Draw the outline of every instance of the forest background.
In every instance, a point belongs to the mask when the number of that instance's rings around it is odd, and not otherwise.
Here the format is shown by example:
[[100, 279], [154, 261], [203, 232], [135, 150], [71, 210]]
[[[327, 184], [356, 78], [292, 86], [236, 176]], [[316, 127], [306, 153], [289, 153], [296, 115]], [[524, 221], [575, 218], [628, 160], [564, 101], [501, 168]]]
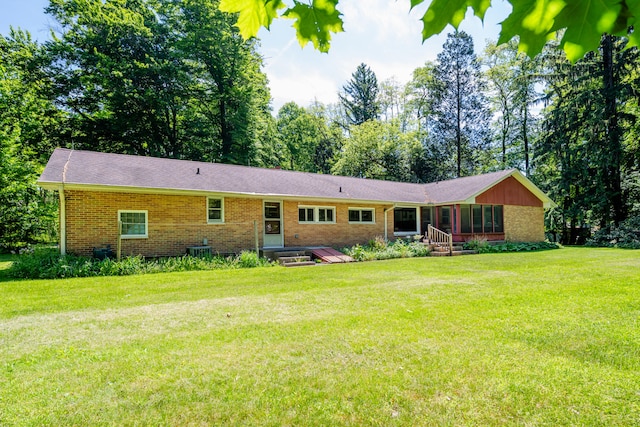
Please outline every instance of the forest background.
[[57, 197], [36, 187], [36, 180], [54, 148], [59, 147], [227, 163], [411, 182], [429, 182], [508, 168], [519, 168], [558, 204], [547, 213], [546, 223], [549, 236], [566, 244], [581, 243], [592, 229], [615, 226], [640, 216], [640, 162], [639, 125], [640, 70], [637, 47], [625, 49], [627, 37], [602, 36], [600, 47], [572, 64], [553, 39], [533, 58], [518, 52], [516, 39], [500, 45], [490, 41], [477, 52], [470, 36], [459, 30], [449, 34], [437, 59], [414, 70], [410, 82], [380, 81], [368, 64], [360, 64], [340, 91], [338, 103], [301, 106], [291, 102], [272, 112], [268, 83], [255, 39], [245, 40], [234, 25], [238, 16], [219, 12], [217, 0], [131, 0], [127, 1], [51, 0], [47, 13], [61, 30], [42, 44], [17, 28], [0, 37], [0, 248], [13, 250], [28, 244], [56, 239]]

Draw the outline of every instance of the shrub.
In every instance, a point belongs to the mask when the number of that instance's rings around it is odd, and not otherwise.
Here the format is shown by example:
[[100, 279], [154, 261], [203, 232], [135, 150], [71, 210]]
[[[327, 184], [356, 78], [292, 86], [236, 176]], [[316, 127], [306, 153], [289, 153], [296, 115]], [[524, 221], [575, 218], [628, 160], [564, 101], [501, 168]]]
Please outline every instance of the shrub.
[[509, 242], [505, 242], [507, 243], [494, 245], [488, 244], [477, 248], [479, 253], [498, 253], [511, 252], [534, 251], [557, 249], [561, 247], [558, 243], [550, 242], [521, 242], [517, 243]]
[[364, 261], [414, 257], [421, 257], [429, 255], [428, 247], [419, 242], [409, 241], [399, 239], [393, 242], [387, 242], [380, 238], [375, 238], [366, 245], [361, 245], [357, 244], [352, 247], [343, 248], [342, 252], [358, 261]]
[[480, 252], [489, 245], [489, 244], [486, 237], [476, 237], [464, 243], [463, 248], [467, 250], [476, 250]]
[[245, 268], [276, 265], [265, 258], [260, 258], [255, 253], [246, 251], [235, 257], [226, 257], [218, 256], [202, 258], [186, 256], [147, 260], [140, 256], [135, 256], [123, 258], [119, 261], [107, 258], [100, 260], [95, 258], [81, 257], [70, 255], [61, 256], [56, 249], [37, 249], [31, 253], [22, 255], [13, 262], [7, 273], [10, 277], [17, 278], [47, 279], [97, 276], [115, 276], [154, 273], [204, 270], [230, 268]]
[[620, 223], [618, 227], [614, 226], [603, 228], [595, 232], [591, 238], [589, 238], [585, 244], [586, 246], [603, 247], [614, 247], [632, 249], [640, 249], [640, 216], [634, 216]]
[[271, 264], [271, 261], [263, 257], [259, 257], [256, 252], [248, 251], [242, 251], [238, 256], [235, 261], [238, 267], [243, 268], [252, 268], [256, 267], [267, 266]]

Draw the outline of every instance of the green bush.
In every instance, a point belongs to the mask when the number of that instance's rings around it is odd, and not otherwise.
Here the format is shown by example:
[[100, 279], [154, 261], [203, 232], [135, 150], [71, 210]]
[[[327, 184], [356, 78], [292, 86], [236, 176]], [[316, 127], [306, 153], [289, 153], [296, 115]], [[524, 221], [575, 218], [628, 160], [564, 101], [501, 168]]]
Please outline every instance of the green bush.
[[46, 279], [99, 276], [119, 276], [152, 273], [219, 269], [246, 268], [276, 265], [267, 259], [259, 257], [255, 253], [247, 251], [242, 253], [236, 257], [227, 257], [217, 256], [200, 258], [187, 256], [147, 260], [140, 256], [126, 257], [118, 261], [107, 258], [101, 261], [95, 258], [81, 257], [70, 255], [61, 256], [56, 249], [49, 248], [45, 249], [36, 249], [31, 253], [23, 254], [13, 262], [7, 273], [10, 277], [17, 278]]
[[252, 268], [256, 267], [267, 266], [271, 264], [269, 260], [263, 257], [259, 257], [256, 252], [248, 251], [242, 251], [238, 256], [235, 261], [238, 267], [243, 268]]
[[486, 238], [487, 237], [477, 237], [475, 238], [470, 240], [464, 243], [463, 248], [466, 250], [476, 250], [480, 252], [486, 248], [489, 244]]
[[518, 242], [520, 243], [505, 242], [507, 243], [494, 245], [488, 244], [477, 247], [478, 253], [497, 253], [512, 252], [535, 251], [555, 249], [559, 249], [561, 247], [558, 243], [550, 242]]
[[591, 238], [589, 238], [585, 244], [586, 246], [601, 247], [614, 247], [632, 249], [640, 249], [640, 216], [635, 216], [629, 218], [621, 223], [618, 227], [614, 226], [603, 228], [595, 232]]
[[408, 241], [401, 239], [391, 242], [387, 242], [380, 238], [375, 238], [366, 245], [356, 245], [352, 247], [343, 248], [342, 252], [358, 261], [366, 261], [398, 258], [421, 257], [428, 256], [429, 252], [428, 247], [419, 242], [412, 241]]

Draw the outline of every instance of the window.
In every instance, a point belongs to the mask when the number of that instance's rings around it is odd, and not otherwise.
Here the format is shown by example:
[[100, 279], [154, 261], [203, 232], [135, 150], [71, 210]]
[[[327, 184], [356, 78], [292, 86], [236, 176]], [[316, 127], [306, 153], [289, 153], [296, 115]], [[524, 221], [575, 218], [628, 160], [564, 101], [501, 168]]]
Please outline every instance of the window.
[[494, 206], [494, 232], [499, 233], [503, 232], [504, 231], [503, 224], [503, 206]]
[[126, 211], [118, 211], [118, 214], [120, 226], [120, 233], [122, 238], [148, 238], [147, 229], [147, 211], [136, 211], [128, 210]]
[[471, 225], [470, 206], [468, 205], [461, 205], [460, 207], [461, 223], [461, 233], [471, 233]]
[[504, 231], [503, 222], [503, 206], [497, 205], [474, 205], [470, 206], [460, 205], [461, 219], [461, 225], [462, 233], [471, 233], [471, 223], [472, 225], [473, 233], [501, 233]]
[[438, 207], [438, 227], [442, 230], [448, 230], [449, 233], [452, 226], [451, 219], [451, 209], [450, 205], [445, 207]]
[[473, 232], [476, 233], [481, 233], [483, 232], [482, 223], [482, 206], [478, 205], [474, 205], [472, 206], [473, 228]]
[[335, 223], [335, 207], [306, 206], [299, 206], [299, 223]]
[[375, 210], [372, 208], [349, 208], [349, 223], [367, 223], [371, 224], [375, 222]]
[[401, 233], [418, 233], [417, 212], [417, 208], [394, 208], [394, 231]]
[[303, 208], [299, 207], [299, 222], [314, 222], [314, 214], [315, 210], [312, 208]]
[[213, 198], [209, 197], [207, 200], [207, 223], [224, 223], [224, 200], [220, 198]]
[[489, 205], [485, 205], [484, 208], [484, 227], [483, 225], [484, 232], [493, 232], [493, 216], [492, 214], [493, 210], [493, 206]]

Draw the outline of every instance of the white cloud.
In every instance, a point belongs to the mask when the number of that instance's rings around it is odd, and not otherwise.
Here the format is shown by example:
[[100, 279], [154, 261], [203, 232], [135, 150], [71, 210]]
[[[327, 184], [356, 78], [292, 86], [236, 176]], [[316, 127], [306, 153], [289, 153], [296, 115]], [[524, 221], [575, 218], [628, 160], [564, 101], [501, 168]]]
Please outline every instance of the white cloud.
[[[309, 45], [303, 49], [299, 48], [290, 21], [275, 21], [270, 32], [262, 31], [261, 36], [266, 65], [265, 70], [269, 78], [275, 111], [286, 102], [293, 101], [302, 106], [307, 106], [315, 100], [325, 103], [337, 102], [337, 93], [349, 79], [359, 64], [365, 63], [374, 71], [380, 82], [393, 77], [402, 84], [407, 82], [416, 68], [423, 66], [426, 61], [434, 61], [446, 38], [447, 33], [433, 37], [423, 44], [421, 40], [422, 24], [420, 18], [426, 7], [410, 12], [408, 0], [341, 0], [340, 6], [345, 24], [345, 33], [333, 35], [331, 49], [328, 54], [322, 54]], [[469, 12], [460, 29], [468, 31], [475, 39], [477, 53], [481, 52], [487, 38], [497, 39], [497, 22], [505, 17], [509, 4], [500, 0], [487, 13], [484, 26]]]
[[312, 72], [295, 69], [286, 74], [277, 74], [269, 76], [270, 82], [270, 86], [273, 102], [274, 114], [276, 114], [282, 105], [292, 101], [303, 107], [307, 107], [315, 100], [325, 104], [333, 103], [337, 102], [337, 96], [338, 88], [334, 79], [323, 75], [320, 71]]

